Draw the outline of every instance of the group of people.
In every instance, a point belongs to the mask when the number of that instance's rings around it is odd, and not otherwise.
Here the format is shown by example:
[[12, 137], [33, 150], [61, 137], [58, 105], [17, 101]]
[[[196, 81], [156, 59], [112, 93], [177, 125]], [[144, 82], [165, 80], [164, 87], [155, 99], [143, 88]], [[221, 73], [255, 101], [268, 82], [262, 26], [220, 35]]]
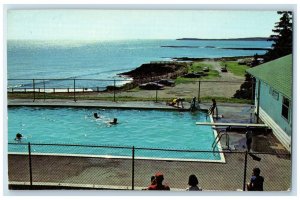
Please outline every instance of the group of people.
[[[151, 183], [146, 190], [170, 190], [170, 187], [167, 185], [163, 184], [164, 177], [162, 173], [158, 172], [153, 176], [151, 176]], [[202, 191], [202, 189], [198, 187], [199, 182], [198, 181], [197, 177], [193, 174], [189, 176], [188, 185], [190, 186], [185, 190], [190, 191]]]
[[[114, 125], [118, 124], [118, 119], [117, 118], [113, 118], [113, 120], [108, 122], [109, 124]], [[99, 113], [94, 113], [94, 118], [98, 119], [99, 118], [101, 117], [97, 114]]]
[[[184, 108], [183, 102], [186, 100], [183, 98], [175, 98], [171, 101], [166, 103], [167, 105], [172, 106], [179, 108]], [[190, 110], [192, 111], [199, 110], [200, 108], [200, 107], [196, 100], [196, 97], [193, 97], [190, 104]], [[216, 108], [217, 110], [217, 104], [215, 99], [212, 99], [212, 104], [208, 110], [208, 115], [212, 114], [213, 116], [215, 113]]]
[[[253, 167], [252, 175], [249, 183], [247, 183], [247, 190], [250, 191], [263, 191], [263, 189], [264, 177], [260, 176], [260, 169], [256, 167], [254, 169]], [[151, 176], [151, 184], [144, 190], [170, 190], [170, 188], [168, 185], [164, 184], [163, 185], [164, 176], [162, 173], [158, 172], [153, 176]], [[193, 174], [189, 176], [188, 183], [189, 187], [185, 190], [188, 191], [202, 191], [202, 188], [198, 186], [199, 182], [197, 177], [195, 177], [197, 176]]]

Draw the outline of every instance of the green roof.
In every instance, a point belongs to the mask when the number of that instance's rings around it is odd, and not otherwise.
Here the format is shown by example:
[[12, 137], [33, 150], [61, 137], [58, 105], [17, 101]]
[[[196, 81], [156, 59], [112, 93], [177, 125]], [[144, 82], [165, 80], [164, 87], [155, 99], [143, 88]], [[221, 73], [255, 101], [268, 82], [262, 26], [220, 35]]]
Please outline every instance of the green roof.
[[246, 70], [246, 71], [257, 79], [261, 80], [269, 85], [274, 89], [285, 96], [287, 98], [292, 99], [292, 87], [293, 73], [292, 56], [291, 54], [280, 58], [263, 64]]

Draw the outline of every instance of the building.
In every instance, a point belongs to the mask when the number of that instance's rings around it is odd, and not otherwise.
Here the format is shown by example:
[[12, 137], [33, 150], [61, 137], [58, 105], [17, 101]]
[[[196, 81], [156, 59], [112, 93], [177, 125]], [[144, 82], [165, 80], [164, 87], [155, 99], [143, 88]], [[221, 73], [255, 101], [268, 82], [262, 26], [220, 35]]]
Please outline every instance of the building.
[[293, 74], [292, 55], [288, 55], [277, 59], [246, 70], [250, 74], [256, 79], [255, 96], [255, 111], [258, 117], [273, 130], [273, 133], [289, 152], [291, 149], [292, 123], [292, 103], [293, 97], [292, 92], [293, 78]]

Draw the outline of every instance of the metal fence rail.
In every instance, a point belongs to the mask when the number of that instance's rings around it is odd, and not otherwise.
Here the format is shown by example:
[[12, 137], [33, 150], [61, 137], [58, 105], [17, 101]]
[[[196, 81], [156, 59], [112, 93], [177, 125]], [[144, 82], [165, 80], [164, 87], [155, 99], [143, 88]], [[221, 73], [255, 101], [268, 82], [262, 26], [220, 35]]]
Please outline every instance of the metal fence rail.
[[[82, 99], [96, 99], [103, 98], [110, 99], [115, 102], [119, 99], [131, 97], [134, 98], [146, 98], [157, 101], [160, 100], [164, 100], [167, 98], [173, 98], [175, 95], [183, 97], [187, 96], [188, 98], [197, 97], [200, 103], [202, 97], [207, 96], [206, 94], [213, 88], [213, 94], [208, 95], [211, 96], [215, 95], [224, 96], [223, 92], [225, 86], [228, 91], [228, 95], [232, 98], [231, 94], [240, 89], [240, 86], [246, 81], [221, 81], [199, 80], [184, 81], [187, 83], [191, 84], [190, 91], [185, 91], [177, 92], [179, 91], [170, 92], [169, 96], [162, 95], [162, 90], [158, 89], [150, 90], [145, 90], [143, 96], [135, 96], [136, 92], [131, 90], [139, 86], [138, 80], [129, 84], [129, 81], [113, 79], [104, 80], [98, 79], [8, 79], [8, 86], [7, 90], [9, 94], [17, 94], [23, 98], [32, 98], [34, 101], [38, 99], [44, 99], [42, 100], [57, 98], [71, 99], [75, 101]], [[254, 88], [254, 83], [253, 81], [247, 82]], [[252, 100], [254, 96], [254, 89], [251, 94]], [[172, 88], [169, 86], [164, 86], [167, 88]], [[126, 86], [123, 85], [128, 82]]]
[[[259, 167], [261, 170], [261, 175], [265, 177], [264, 188], [265, 191], [287, 191], [291, 186], [291, 177], [292, 171], [290, 154], [268, 153], [269, 152], [257, 153], [249, 153], [246, 151], [223, 151], [216, 152], [224, 154], [226, 163], [218, 162], [184, 160], [184, 156], [189, 156], [202, 157], [206, 158], [215, 156], [216, 151], [188, 150], [165, 149], [155, 148], [145, 148], [122, 146], [59, 144], [19, 143], [9, 143], [8, 168], [9, 181], [11, 185], [26, 184], [31, 188], [35, 188], [38, 186], [68, 187], [79, 188], [141, 190], [146, 188], [150, 183], [150, 177], [156, 172], [163, 172], [165, 178], [164, 183], [169, 185], [172, 190], [184, 191], [188, 186], [187, 184], [189, 175], [194, 174], [199, 178], [199, 185], [205, 191], [227, 191], [246, 190], [246, 184], [250, 179], [253, 167]], [[174, 159], [174, 155], [178, 157], [182, 159]]]

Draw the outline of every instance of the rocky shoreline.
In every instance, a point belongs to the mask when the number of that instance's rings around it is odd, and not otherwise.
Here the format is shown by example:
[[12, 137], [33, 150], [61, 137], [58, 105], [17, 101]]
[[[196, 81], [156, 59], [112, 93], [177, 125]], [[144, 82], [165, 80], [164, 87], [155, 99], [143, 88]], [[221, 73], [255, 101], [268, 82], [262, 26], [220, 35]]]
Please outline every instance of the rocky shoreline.
[[188, 69], [188, 63], [184, 62], [170, 61], [163, 61], [159, 62], [152, 62], [143, 64], [140, 66], [130, 71], [118, 74], [119, 76], [123, 77], [132, 78], [132, 82], [131, 82], [119, 87], [109, 86], [108, 85], [105, 91], [116, 90], [126, 90], [131, 89], [138, 86], [139, 85], [144, 83], [157, 81], [163, 79], [176, 79], [177, 77], [182, 75], [186, 73]]
[[225, 61], [237, 61], [241, 59], [246, 59], [253, 58], [253, 56], [238, 56], [234, 57], [230, 57], [210, 58], [201, 58], [179, 57], [175, 57], [171, 59], [174, 61], [161, 61], [146, 63], [130, 71], [118, 74], [119, 76], [123, 77], [132, 78], [132, 81], [122, 86], [107, 86], [107, 89], [104, 91], [121, 90], [125, 90], [132, 89], [144, 83], [158, 81], [162, 79], [175, 79], [179, 76], [185, 75], [188, 71], [188, 66], [191, 62], [210, 61], [220, 62]]

